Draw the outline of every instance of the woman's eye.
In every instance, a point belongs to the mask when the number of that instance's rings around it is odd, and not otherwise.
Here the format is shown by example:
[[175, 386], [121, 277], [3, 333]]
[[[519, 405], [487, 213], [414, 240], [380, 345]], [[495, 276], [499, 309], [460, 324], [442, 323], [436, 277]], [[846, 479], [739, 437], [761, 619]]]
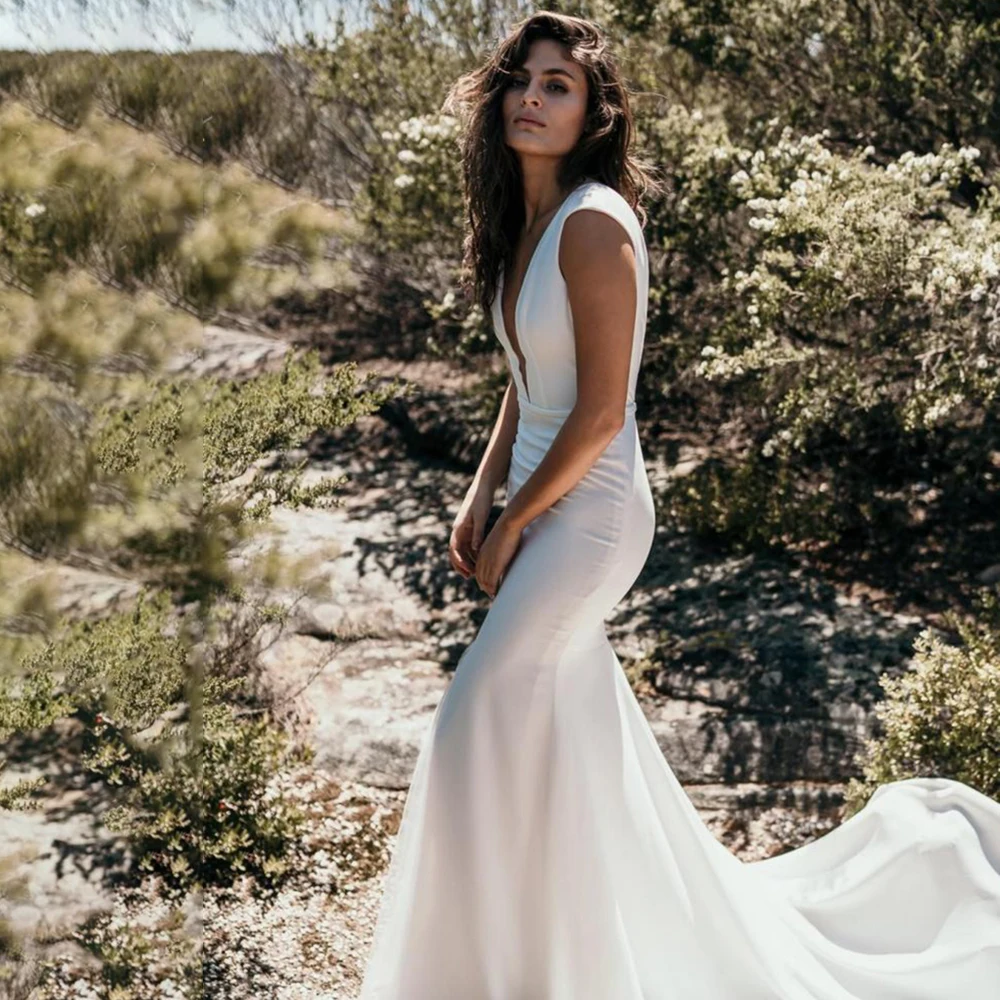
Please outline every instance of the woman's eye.
[[[567, 88], [560, 83], [553, 81], [547, 86], [558, 88], [557, 92], [566, 92]], [[514, 78], [511, 82], [511, 86], [519, 86], [526, 84], [526, 80]]]

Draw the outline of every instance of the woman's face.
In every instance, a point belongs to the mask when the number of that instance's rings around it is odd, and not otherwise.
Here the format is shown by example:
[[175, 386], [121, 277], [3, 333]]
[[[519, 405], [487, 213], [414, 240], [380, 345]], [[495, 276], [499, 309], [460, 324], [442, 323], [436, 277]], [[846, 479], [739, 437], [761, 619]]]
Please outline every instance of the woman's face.
[[[523, 66], [514, 70], [503, 97], [503, 114], [506, 143], [519, 155], [523, 167], [531, 157], [561, 158], [573, 149], [582, 133], [585, 124], [588, 96], [586, 75], [580, 65], [564, 57], [561, 46], [557, 42], [540, 38], [531, 44], [528, 56]], [[515, 120], [527, 116], [538, 123]]]

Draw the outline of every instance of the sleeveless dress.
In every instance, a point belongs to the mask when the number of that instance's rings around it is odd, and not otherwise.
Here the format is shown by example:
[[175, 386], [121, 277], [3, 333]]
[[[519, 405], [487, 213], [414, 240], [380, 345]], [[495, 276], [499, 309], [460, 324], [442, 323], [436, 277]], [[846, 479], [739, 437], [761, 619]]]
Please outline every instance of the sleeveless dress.
[[526, 372], [504, 328], [499, 279], [492, 320], [517, 388], [520, 415], [506, 486], [509, 500], [543, 457], [576, 398], [573, 321], [557, 255], [562, 227], [571, 212], [591, 208], [616, 218], [632, 241], [638, 266], [638, 294], [625, 424], [577, 485], [529, 524], [479, 632], [464, 652], [421, 743], [386, 879], [360, 1000], [1000, 1000], [1000, 803], [955, 780], [922, 777], [882, 785], [861, 811], [816, 841], [770, 859], [742, 863], [706, 827], [664, 758], [608, 639], [604, 620], [633, 584], [651, 549], [656, 521], [636, 425], [634, 395], [645, 331], [649, 265], [642, 227], [626, 200], [607, 184], [587, 179], [564, 199], [533, 250], [516, 305], [514, 331]]

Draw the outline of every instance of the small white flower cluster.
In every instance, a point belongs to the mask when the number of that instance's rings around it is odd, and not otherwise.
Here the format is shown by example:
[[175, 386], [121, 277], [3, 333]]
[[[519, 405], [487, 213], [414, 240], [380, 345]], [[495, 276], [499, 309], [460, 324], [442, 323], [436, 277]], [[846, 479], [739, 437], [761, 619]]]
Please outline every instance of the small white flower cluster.
[[754, 343], [737, 354], [729, 354], [712, 345], [702, 347], [701, 356], [704, 360], [697, 362], [694, 369], [697, 375], [713, 381], [725, 381], [756, 372], [769, 371], [781, 366], [798, 362], [812, 356], [812, 351], [781, 343], [773, 332], [768, 330]]
[[[425, 163], [426, 156], [419, 154], [416, 149], [426, 150], [442, 145], [450, 145], [455, 137], [459, 123], [456, 117], [448, 115], [427, 115], [411, 117], [401, 122], [395, 130], [383, 130], [380, 137], [387, 143], [405, 143], [397, 152], [396, 157], [401, 164], [410, 165]], [[417, 178], [411, 173], [404, 172], [393, 178], [393, 185], [400, 190], [408, 188], [417, 183]]]
[[749, 300], [746, 306], [749, 326], [760, 330], [764, 329], [766, 324], [762, 318], [772, 315], [785, 291], [783, 283], [764, 265], [758, 265], [748, 272], [738, 268], [730, 278], [727, 268], [723, 270], [723, 285], [737, 296], [747, 296]]
[[[881, 179], [913, 188], [927, 188], [932, 201], [946, 197], [948, 188], [959, 182], [963, 175], [982, 176], [974, 162], [981, 153], [974, 147], [962, 147], [956, 150], [948, 143], [943, 144], [940, 151], [919, 156], [912, 151], [907, 151], [883, 169], [861, 164], [874, 153], [874, 147], [868, 146], [848, 159], [836, 155], [820, 144], [829, 134], [829, 130], [792, 140], [790, 127], [785, 126], [776, 145], [765, 149], [758, 149], [748, 156], [746, 150], [739, 151], [738, 158], [747, 165], [730, 176], [730, 183], [752, 211], [763, 214], [750, 219], [748, 224], [752, 229], [770, 232], [780, 229], [779, 218], [798, 208], [807, 208], [816, 194], [824, 194], [841, 184], [863, 191]], [[850, 196], [843, 204], [846, 209], [860, 204]], [[788, 179], [793, 169], [796, 178], [789, 183]]]
[[30, 218], [34, 218], [44, 213], [46, 209], [44, 205], [40, 203], [31, 203], [24, 210], [25, 214]]
[[789, 428], [782, 428], [779, 432], [766, 440], [761, 448], [761, 452], [764, 457], [772, 457], [775, 453], [782, 445], [800, 447], [800, 443], [796, 441], [793, 431]]
[[939, 397], [932, 402], [929, 406], [921, 407], [920, 422], [926, 427], [932, 427], [939, 422], [965, 401], [965, 397], [957, 392], [952, 392]]
[[383, 130], [380, 137], [387, 142], [397, 142], [404, 139], [422, 147], [428, 147], [434, 140], [449, 139], [454, 136], [458, 126], [457, 117], [446, 115], [427, 115], [412, 117], [401, 122], [395, 130]]
[[976, 147], [962, 147], [956, 150], [949, 143], [944, 143], [939, 153], [931, 152], [920, 156], [909, 150], [902, 153], [896, 161], [885, 165], [885, 175], [896, 180], [906, 182], [916, 182], [924, 186], [930, 186], [938, 184], [947, 186], [958, 182], [964, 174], [970, 173], [973, 163], [981, 153]]
[[429, 115], [412, 117], [400, 123], [398, 130], [401, 134], [421, 146], [426, 147], [433, 141], [444, 139], [451, 139], [456, 133], [458, 126], [458, 119], [452, 115]]
[[809, 206], [811, 198], [831, 187], [835, 180], [845, 179], [843, 169], [833, 170], [839, 160], [820, 143], [829, 135], [829, 130], [792, 140], [790, 127], [785, 126], [777, 142], [771, 147], [754, 151], [740, 150], [737, 157], [747, 165], [730, 176], [730, 183], [754, 214], [747, 222], [751, 229], [781, 236], [787, 228], [783, 223], [783, 218]]
[[821, 142], [830, 135], [828, 128], [819, 133], [792, 139], [792, 128], [785, 125], [777, 142], [766, 149], [749, 150], [739, 149], [736, 157], [749, 168], [738, 171], [729, 179], [732, 184], [745, 189], [742, 193], [751, 198], [756, 193], [774, 193], [783, 186], [782, 178], [794, 169], [798, 179], [822, 180], [835, 157]]
[[[1000, 242], [996, 239], [997, 232], [968, 227], [957, 233], [944, 227], [918, 248], [914, 256], [916, 266], [931, 264], [923, 286], [923, 297], [929, 302], [942, 305], [966, 296], [973, 303], [983, 302], [986, 309], [992, 312], [1000, 299]], [[965, 246], [955, 244], [958, 238], [968, 240]]]

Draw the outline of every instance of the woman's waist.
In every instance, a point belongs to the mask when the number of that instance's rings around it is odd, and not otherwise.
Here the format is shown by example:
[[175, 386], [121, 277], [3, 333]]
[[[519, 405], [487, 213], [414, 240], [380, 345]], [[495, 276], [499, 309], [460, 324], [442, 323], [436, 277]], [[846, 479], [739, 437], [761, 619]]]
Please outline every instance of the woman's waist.
[[[543, 407], [530, 402], [523, 394], [518, 393], [519, 425], [555, 426], [557, 430], [572, 411], [574, 407]], [[635, 399], [628, 399], [625, 405], [625, 419], [634, 418], [636, 411]]]
[[[549, 449], [572, 408], [559, 410], [522, 404], [512, 449], [512, 463], [532, 469], [539, 463]], [[607, 445], [597, 460], [603, 465], [614, 461], [623, 468], [629, 465], [640, 454], [634, 402], [630, 401], [626, 406], [625, 419], [622, 427]]]

